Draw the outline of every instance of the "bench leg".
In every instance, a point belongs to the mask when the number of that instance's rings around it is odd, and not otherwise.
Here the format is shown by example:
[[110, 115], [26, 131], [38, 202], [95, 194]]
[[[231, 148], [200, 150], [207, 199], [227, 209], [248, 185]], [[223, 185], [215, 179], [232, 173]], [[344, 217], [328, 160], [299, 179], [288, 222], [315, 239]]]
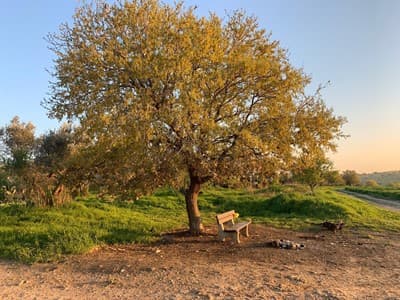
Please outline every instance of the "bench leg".
[[237, 244], [239, 244], [240, 243], [239, 232], [238, 230], [235, 234], [234, 239]]
[[225, 242], [225, 235], [224, 231], [223, 231], [219, 229], [218, 234], [218, 239], [223, 242], [224, 240]]
[[249, 237], [249, 230], [247, 225], [246, 227], [245, 236], [248, 237]]

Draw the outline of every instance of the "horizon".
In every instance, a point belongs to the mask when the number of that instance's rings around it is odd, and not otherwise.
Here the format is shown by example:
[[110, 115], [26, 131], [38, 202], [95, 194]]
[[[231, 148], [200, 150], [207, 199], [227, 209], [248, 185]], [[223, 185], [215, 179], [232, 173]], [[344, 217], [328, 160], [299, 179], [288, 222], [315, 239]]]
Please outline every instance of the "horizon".
[[[220, 16], [225, 16], [225, 10], [232, 11], [243, 7], [248, 14], [256, 16], [261, 27], [272, 33], [272, 39], [278, 40], [283, 48], [287, 48], [291, 63], [298, 68], [302, 68], [314, 78], [308, 90], [313, 91], [319, 84], [332, 83], [323, 92], [323, 97], [328, 107], [332, 107], [336, 115], [345, 116], [348, 120], [343, 131], [351, 137], [339, 141], [337, 153], [329, 154], [337, 170], [354, 170], [361, 174], [377, 172], [387, 172], [400, 170], [400, 161], [397, 156], [400, 151], [400, 121], [397, 115], [400, 110], [400, 88], [397, 84], [400, 78], [400, 38], [396, 30], [400, 24], [400, 2], [395, 0], [373, 1], [354, 0], [316, 3], [312, 0], [292, 1], [253, 1], [245, 4], [238, 1], [203, 2], [199, 0], [184, 1], [187, 6], [196, 6], [198, 15], [207, 15], [209, 11], [214, 11]], [[41, 134], [58, 126], [58, 122], [47, 118], [45, 109], [39, 104], [49, 91], [48, 83], [52, 79], [45, 69], [51, 69], [53, 56], [43, 38], [49, 33], [57, 31], [60, 24], [66, 22], [71, 23], [73, 13], [80, 1], [59, 1], [41, 0], [34, 3], [25, 0], [17, 3], [6, 3], [0, 13], [0, 33], [5, 43], [0, 50], [0, 61], [3, 67], [0, 73], [0, 102], [2, 106], [0, 113], [0, 126], [5, 126], [16, 114], [24, 122], [32, 122], [37, 128], [37, 133]], [[170, 4], [174, 1], [164, 1]]]

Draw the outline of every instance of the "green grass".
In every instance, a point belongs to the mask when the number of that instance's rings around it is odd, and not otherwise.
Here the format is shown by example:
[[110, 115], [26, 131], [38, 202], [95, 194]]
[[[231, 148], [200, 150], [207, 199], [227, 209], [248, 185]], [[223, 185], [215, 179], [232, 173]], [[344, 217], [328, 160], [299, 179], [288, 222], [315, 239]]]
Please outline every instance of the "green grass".
[[[83, 253], [98, 245], [120, 243], [145, 243], [155, 241], [162, 232], [187, 226], [184, 196], [169, 189], [163, 189], [152, 195], [131, 203], [102, 201], [93, 196], [75, 201], [62, 207], [45, 209], [12, 205], [0, 205], [0, 257], [26, 262], [42, 262], [56, 260], [67, 254]], [[215, 213], [233, 209], [240, 213], [240, 219], [251, 219], [255, 222], [294, 229], [302, 229], [312, 226], [309, 223], [343, 219], [347, 226], [370, 228], [376, 230], [391, 230], [400, 231], [400, 214], [380, 209], [353, 197], [340, 194], [329, 188], [320, 188], [314, 196], [299, 192], [297, 187], [277, 187], [255, 191], [208, 188], [200, 195], [199, 204], [205, 225], [215, 225]]]
[[109, 203], [92, 197], [85, 199], [80, 199], [72, 203], [59, 208], [34, 208], [15, 205], [4, 206], [0, 207], [0, 257], [27, 262], [58, 260], [62, 255], [83, 253], [98, 245], [105, 244], [140, 242], [153, 242], [161, 232], [185, 225], [185, 213], [182, 200], [170, 195], [161, 197], [156, 195], [144, 199], [134, 204], [120, 203]]
[[283, 190], [275, 191], [270, 189], [266, 190], [261, 190], [254, 193], [236, 190], [211, 189], [204, 193], [202, 202], [206, 207], [202, 211], [208, 210], [215, 212], [220, 212], [233, 209], [240, 213], [240, 217], [247, 219], [251, 218], [254, 222], [266, 224], [277, 227], [283, 227], [298, 230], [303, 230], [310, 226], [310, 223], [318, 223], [327, 220], [335, 221], [340, 219], [344, 221], [347, 226], [356, 227], [363, 227], [375, 230], [385, 230], [400, 231], [400, 214], [382, 209], [363, 201], [350, 196], [338, 193], [334, 189], [325, 187], [317, 189], [316, 194], [312, 195], [298, 192], [289, 187]]
[[386, 199], [396, 200], [400, 200], [400, 190], [399, 188], [384, 186], [379, 186], [375, 187], [346, 187], [345, 190], [369, 195]]

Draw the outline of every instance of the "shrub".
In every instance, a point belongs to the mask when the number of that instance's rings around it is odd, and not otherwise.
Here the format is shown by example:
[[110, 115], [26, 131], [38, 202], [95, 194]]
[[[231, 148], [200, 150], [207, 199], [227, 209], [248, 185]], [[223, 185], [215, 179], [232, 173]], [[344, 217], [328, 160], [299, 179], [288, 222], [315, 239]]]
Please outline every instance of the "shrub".
[[376, 187], [380, 185], [375, 181], [376, 180], [371, 179], [369, 181], [368, 179], [365, 183], [365, 186], [370, 187]]

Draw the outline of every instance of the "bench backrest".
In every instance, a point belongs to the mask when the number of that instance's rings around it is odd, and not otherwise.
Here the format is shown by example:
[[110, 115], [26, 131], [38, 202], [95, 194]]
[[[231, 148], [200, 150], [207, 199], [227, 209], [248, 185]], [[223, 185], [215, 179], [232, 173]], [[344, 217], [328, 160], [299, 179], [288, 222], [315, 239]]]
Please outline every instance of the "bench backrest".
[[222, 225], [227, 222], [233, 220], [235, 215], [235, 211], [233, 210], [217, 215], [216, 217], [217, 221], [218, 224]]

